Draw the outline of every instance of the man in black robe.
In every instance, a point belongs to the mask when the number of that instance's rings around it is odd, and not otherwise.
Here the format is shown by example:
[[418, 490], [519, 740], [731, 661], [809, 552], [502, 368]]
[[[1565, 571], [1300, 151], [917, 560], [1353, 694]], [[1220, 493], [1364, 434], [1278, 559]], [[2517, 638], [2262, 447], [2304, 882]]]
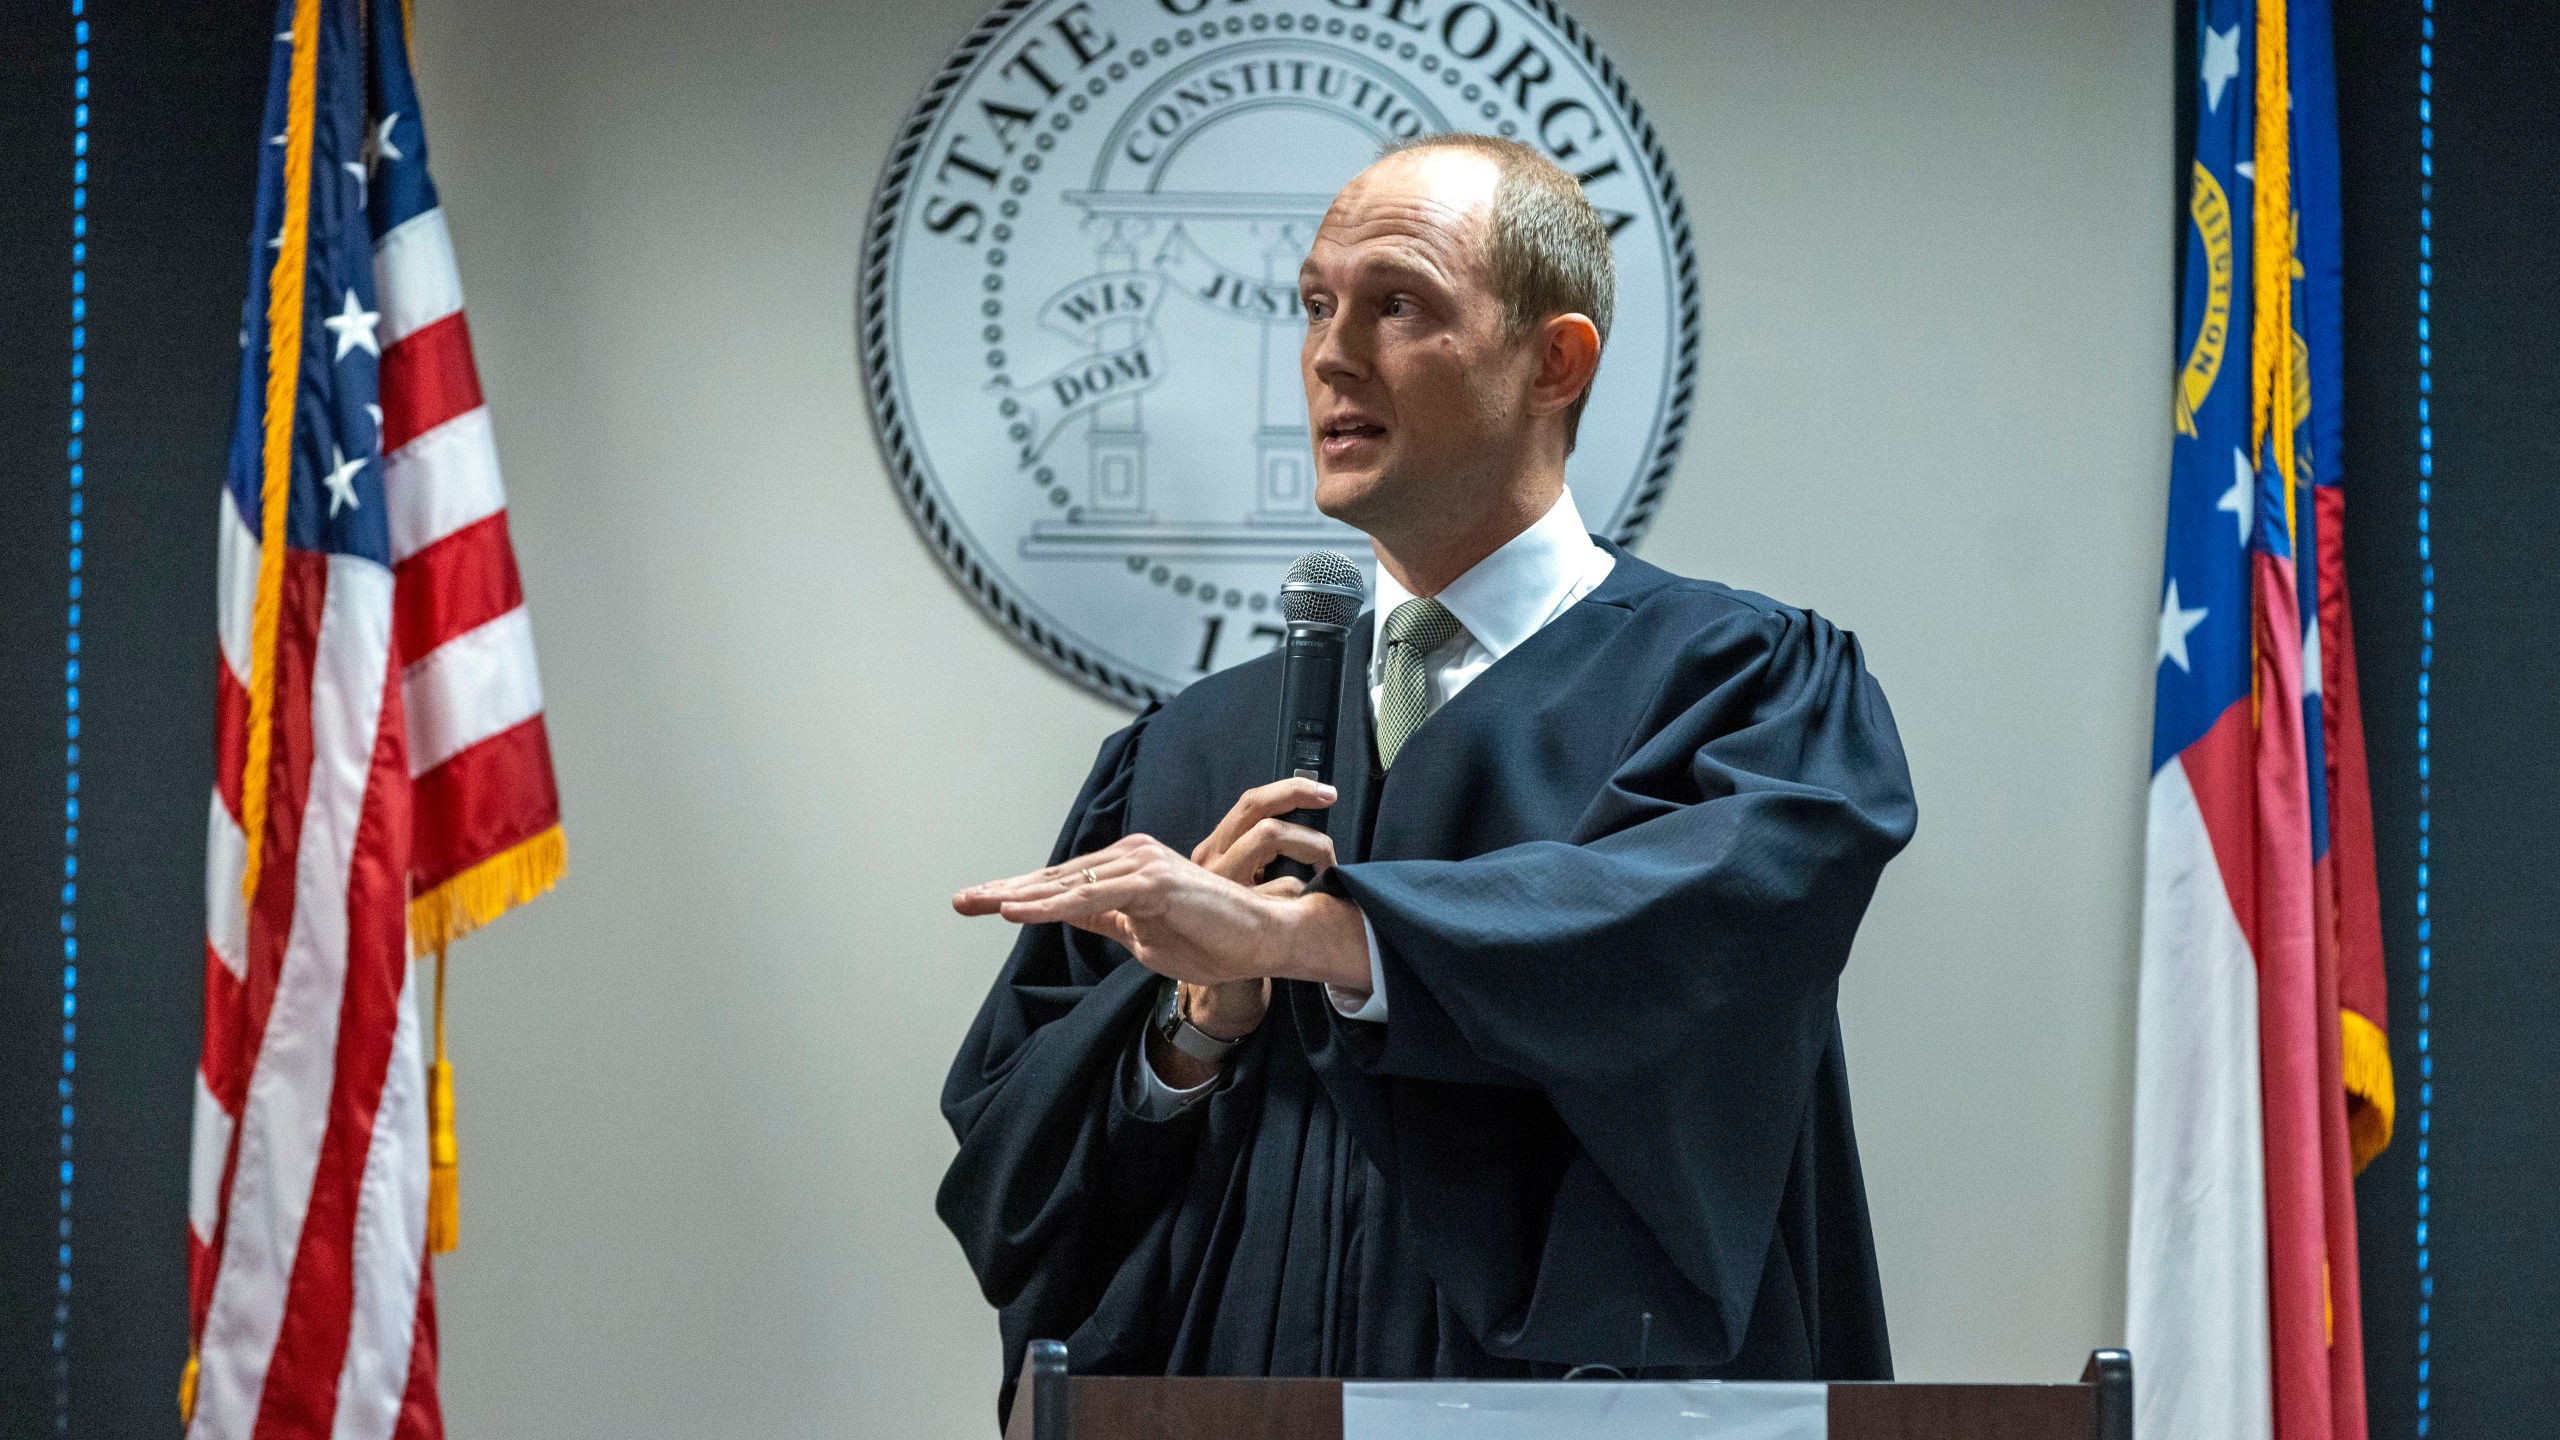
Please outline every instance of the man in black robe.
[[[1273, 656], [1206, 677], [1106, 741], [1045, 868], [961, 892], [954, 907], [1023, 927], [948, 1077], [942, 1105], [961, 1145], [938, 1202], [1001, 1318], [1007, 1405], [1029, 1339], [1062, 1338], [1078, 1373], [1527, 1378], [1602, 1363], [1660, 1378], [1889, 1379], [1890, 1361], [1835, 1010], [1839, 975], [1882, 867], [1912, 835], [1915, 807], [1892, 718], [1851, 637], [1809, 612], [1658, 569], [1584, 533], [1562, 478], [1607, 329], [1614, 285], [1605, 230], [1572, 180], [1530, 149], [1477, 137], [1438, 137], [1388, 153], [1334, 200], [1302, 270], [1303, 362], [1322, 509], [1373, 537], [1379, 604], [1352, 632], [1333, 789], [1270, 776], [1280, 668]], [[1282, 854], [1319, 867], [1312, 884], [1262, 874]], [[1280, 817], [1327, 806], [1330, 835]]]

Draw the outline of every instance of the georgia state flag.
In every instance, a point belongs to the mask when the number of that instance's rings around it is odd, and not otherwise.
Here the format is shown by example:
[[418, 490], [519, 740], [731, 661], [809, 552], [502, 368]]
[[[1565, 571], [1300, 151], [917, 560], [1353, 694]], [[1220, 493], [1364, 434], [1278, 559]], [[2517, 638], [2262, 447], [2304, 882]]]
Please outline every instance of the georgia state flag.
[[2363, 751], [2346, 620], [2339, 434], [2337, 146], [2326, 0], [2208, 0], [2203, 7], [2171, 483], [2157, 635], [2154, 740], [2143, 931], [2128, 1308], [2140, 1434], [2165, 1440], [2363, 1440], [2365, 1433], [2352, 1174], [2388, 1141], [2392, 1104]]

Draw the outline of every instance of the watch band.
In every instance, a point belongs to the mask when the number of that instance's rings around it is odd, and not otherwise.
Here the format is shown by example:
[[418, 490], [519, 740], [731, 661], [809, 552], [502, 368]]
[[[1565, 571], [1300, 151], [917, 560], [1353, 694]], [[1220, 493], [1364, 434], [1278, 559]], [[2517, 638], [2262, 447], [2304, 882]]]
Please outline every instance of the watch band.
[[1246, 1037], [1227, 1040], [1210, 1035], [1192, 1024], [1182, 1012], [1179, 982], [1169, 979], [1164, 982], [1162, 999], [1158, 1007], [1153, 1027], [1158, 1035], [1174, 1048], [1187, 1056], [1208, 1063], [1221, 1064], [1243, 1046]]

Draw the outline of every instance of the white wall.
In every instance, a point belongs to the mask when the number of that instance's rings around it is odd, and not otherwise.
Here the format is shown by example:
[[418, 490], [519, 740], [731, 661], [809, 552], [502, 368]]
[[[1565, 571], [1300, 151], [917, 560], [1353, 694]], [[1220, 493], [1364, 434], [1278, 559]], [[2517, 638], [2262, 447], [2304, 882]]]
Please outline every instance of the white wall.
[[[995, 1329], [930, 1201], [951, 1145], [934, 1104], [942, 1071], [1008, 939], [944, 909], [949, 890], [1036, 861], [1114, 712], [1054, 679], [978, 618], [915, 538], [882, 473], [857, 383], [851, 294], [863, 212], [890, 134], [982, 0], [557, 3], [427, 0], [418, 7], [421, 78], [536, 617], [573, 859], [563, 890], [458, 951], [452, 1017], [464, 1158], [465, 1247], [439, 1267], [450, 1422], [465, 1437], [982, 1435], [991, 1419]], [[1699, 421], [1646, 556], [1816, 607], [1859, 631], [1896, 707], [1923, 801], [1919, 839], [1890, 872], [1861, 938], [1844, 999], [1861, 1136], [1905, 1378], [2062, 1379], [2119, 1329], [2141, 821], [2170, 367], [2171, 8], [2096, 0], [1572, 0], [1657, 119], [1697, 223], [1708, 347]]]

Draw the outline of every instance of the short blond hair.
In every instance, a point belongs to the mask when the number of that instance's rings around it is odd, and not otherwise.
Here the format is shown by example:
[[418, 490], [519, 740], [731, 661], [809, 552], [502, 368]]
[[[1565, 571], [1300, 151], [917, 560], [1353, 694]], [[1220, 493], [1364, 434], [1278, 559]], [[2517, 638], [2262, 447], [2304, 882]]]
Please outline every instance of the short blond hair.
[[[1616, 278], [1608, 231], [1577, 180], [1534, 148], [1512, 140], [1467, 132], [1442, 132], [1393, 141], [1382, 149], [1380, 158], [1430, 149], [1462, 150], [1488, 157], [1499, 167], [1486, 250], [1508, 330], [1515, 340], [1549, 317], [1578, 313], [1591, 319], [1604, 350], [1613, 320]], [[1589, 388], [1567, 410], [1568, 449], [1573, 445]]]

